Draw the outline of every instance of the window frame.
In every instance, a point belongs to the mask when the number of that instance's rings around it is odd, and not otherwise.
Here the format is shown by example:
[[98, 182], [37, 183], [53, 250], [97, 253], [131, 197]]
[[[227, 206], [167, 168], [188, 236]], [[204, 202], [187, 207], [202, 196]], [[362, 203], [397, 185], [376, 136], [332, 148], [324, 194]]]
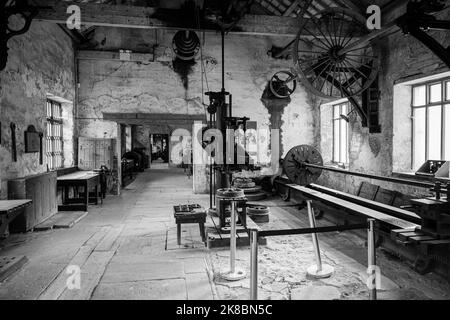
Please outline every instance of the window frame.
[[[62, 103], [48, 98], [47, 97], [46, 104], [46, 157], [48, 169], [51, 171], [56, 171], [60, 169], [64, 168], [64, 146], [63, 123], [63, 117], [62, 119], [63, 108]], [[54, 141], [59, 141], [60, 151], [57, 151], [57, 145]], [[55, 165], [57, 161], [59, 155], [60, 165]], [[56, 106], [59, 114], [54, 114]]]
[[[450, 92], [447, 92], [447, 85], [450, 85], [450, 77], [444, 77], [444, 78], [427, 81], [418, 83], [411, 86], [411, 119], [412, 123], [411, 128], [412, 131], [411, 136], [411, 169], [414, 170], [415, 160], [415, 151], [414, 149], [416, 141], [415, 128], [416, 127], [414, 113], [415, 109], [425, 109], [425, 161], [430, 160], [444, 160], [446, 152], [445, 139], [445, 115], [446, 105], [450, 105]], [[430, 108], [441, 106], [441, 143], [440, 150], [441, 152], [440, 159], [429, 159], [429, 118]], [[414, 90], [419, 87], [422, 87], [425, 86], [425, 104], [415, 106], [414, 95]], [[431, 87], [437, 84], [441, 84], [441, 101], [437, 102], [431, 102]]]
[[[346, 102], [342, 102], [337, 104], [332, 104], [332, 158], [332, 163], [338, 165], [349, 165], [349, 126], [348, 122], [341, 118], [340, 117], [343, 113], [342, 106], [346, 106], [348, 115], [350, 104], [347, 100]], [[345, 150], [346, 156], [346, 162], [339, 161], [343, 159], [341, 159], [341, 134], [342, 130], [341, 126], [344, 122], [346, 126], [346, 135], [347, 133]], [[339, 144], [338, 149], [339, 147], [339, 159], [337, 160], [335, 159], [336, 147], [337, 149], [336, 142], [336, 138], [335, 134], [336, 130], [336, 123], [340, 124], [339, 125], [339, 139], [337, 140]], [[335, 108], [339, 106], [339, 114], [339, 118], [335, 118]]]

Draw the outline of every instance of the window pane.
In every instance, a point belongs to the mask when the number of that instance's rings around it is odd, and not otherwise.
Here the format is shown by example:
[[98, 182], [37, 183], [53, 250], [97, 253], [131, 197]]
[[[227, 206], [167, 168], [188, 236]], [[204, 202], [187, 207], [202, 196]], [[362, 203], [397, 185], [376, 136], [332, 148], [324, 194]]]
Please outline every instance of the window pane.
[[436, 106], [434, 107], [430, 107], [428, 113], [429, 111], [428, 118], [428, 150], [429, 148], [428, 156], [428, 160], [441, 160], [441, 106]]
[[450, 161], [450, 105], [446, 105], [444, 111], [445, 109], [445, 116], [444, 114], [445, 120], [445, 127], [444, 125], [445, 131], [444, 139], [445, 147], [445, 151], [444, 160]]
[[340, 142], [339, 137], [340, 130], [339, 125], [340, 121], [334, 120], [333, 123], [333, 131], [334, 129], [333, 136], [333, 161], [338, 162], [339, 160], [340, 153], [339, 142]]
[[347, 122], [344, 120], [340, 120], [340, 124], [341, 128], [340, 133], [340, 161], [338, 162], [347, 163]]
[[337, 106], [333, 106], [333, 120], [341, 118], [340, 117], [340, 105], [335, 105]]
[[426, 104], [426, 87], [424, 84], [423, 86], [415, 87], [413, 89], [413, 106], [422, 106]]
[[413, 156], [414, 158], [413, 169], [416, 170], [425, 162], [425, 153], [426, 149], [425, 140], [425, 116], [426, 108], [419, 108], [414, 110], [413, 114], [414, 118], [414, 126], [413, 144], [414, 142], [413, 149]]
[[347, 115], [348, 113], [348, 109], [347, 111], [348, 107], [348, 103], [347, 105], [346, 103], [342, 105], [341, 108], [341, 115]]
[[430, 86], [430, 103], [434, 103], [442, 101], [442, 85], [441, 83], [437, 83]]
[[450, 101], [450, 81], [446, 82], [446, 100], [449, 101]]

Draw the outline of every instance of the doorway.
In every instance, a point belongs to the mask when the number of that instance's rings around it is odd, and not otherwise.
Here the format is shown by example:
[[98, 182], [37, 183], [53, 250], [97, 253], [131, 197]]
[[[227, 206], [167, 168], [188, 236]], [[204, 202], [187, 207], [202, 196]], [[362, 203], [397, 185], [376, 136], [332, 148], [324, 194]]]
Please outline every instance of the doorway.
[[169, 135], [165, 134], [151, 134], [150, 137], [151, 150], [152, 154], [151, 161], [152, 163], [156, 162], [165, 163], [169, 163]]

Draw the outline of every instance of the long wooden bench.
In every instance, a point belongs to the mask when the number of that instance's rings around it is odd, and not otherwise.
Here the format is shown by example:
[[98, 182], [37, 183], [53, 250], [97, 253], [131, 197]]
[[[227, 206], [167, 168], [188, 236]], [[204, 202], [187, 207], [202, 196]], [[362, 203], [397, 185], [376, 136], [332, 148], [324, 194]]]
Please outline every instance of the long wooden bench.
[[421, 218], [416, 214], [412, 212], [386, 204], [379, 202], [375, 200], [370, 200], [361, 196], [357, 196], [329, 188], [314, 184], [311, 184], [308, 188], [327, 194], [334, 196], [341, 199], [350, 201], [368, 208], [379, 211], [410, 222], [417, 224], [421, 224]]
[[331, 207], [353, 214], [375, 219], [383, 223], [396, 228], [400, 228], [404, 229], [409, 228], [416, 228], [421, 226], [397, 217], [392, 216], [370, 208], [327, 194], [307, 187], [303, 187], [295, 184], [287, 184], [286, 186], [294, 190], [299, 191], [306, 200], [316, 200]]

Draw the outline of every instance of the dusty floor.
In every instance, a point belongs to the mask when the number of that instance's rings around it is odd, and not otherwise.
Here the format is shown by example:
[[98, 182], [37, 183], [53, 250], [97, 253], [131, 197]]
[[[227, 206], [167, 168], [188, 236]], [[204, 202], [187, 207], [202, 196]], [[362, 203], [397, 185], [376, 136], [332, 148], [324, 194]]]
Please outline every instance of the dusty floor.
[[[13, 256], [26, 255], [29, 261], [21, 270], [0, 285], [0, 299], [249, 299], [249, 278], [233, 283], [224, 282], [218, 275], [229, 268], [229, 251], [225, 249], [207, 250], [201, 241], [197, 225], [183, 226], [182, 246], [176, 245], [176, 228], [172, 214], [174, 204], [197, 203], [208, 206], [208, 195], [192, 195], [192, 183], [181, 170], [169, 170], [163, 166], [154, 166], [152, 170], [140, 174], [136, 180], [126, 188], [120, 197], [108, 197], [103, 206], [91, 207], [88, 215], [71, 229], [46, 231], [12, 236], [0, 243], [0, 256]], [[315, 281], [306, 277], [306, 268], [313, 263], [311, 236], [297, 236], [269, 238], [267, 246], [261, 246], [259, 252], [259, 299], [367, 299], [368, 293], [365, 283], [366, 250], [362, 239], [350, 233], [320, 235], [322, 255], [324, 262], [334, 266], [337, 272], [329, 279]], [[450, 285], [435, 275], [420, 276], [403, 263], [390, 257], [382, 252], [378, 252], [378, 261], [383, 274], [382, 289], [379, 296], [383, 299], [448, 299], [450, 295]], [[271, 222], [263, 227], [269, 229], [306, 227], [306, 214], [279, 200], [266, 201], [272, 207]], [[70, 290], [67, 286], [68, 266], [79, 266], [81, 271], [81, 289]], [[249, 249], [245, 247], [237, 249], [237, 266], [249, 271]], [[324, 219], [320, 224], [328, 224]]]
[[[334, 266], [335, 272], [331, 278], [319, 280], [308, 277], [306, 272], [307, 268], [315, 263], [311, 235], [268, 237], [266, 246], [259, 246], [259, 256], [258, 273], [259, 287], [258, 298], [274, 300], [293, 300], [316, 299], [333, 300], [337, 299], [348, 300], [366, 300], [370, 297], [367, 285], [367, 250], [364, 239], [352, 232], [332, 233], [319, 235], [322, 262]], [[406, 264], [383, 250], [377, 250], [377, 263], [382, 273], [380, 290], [378, 290], [378, 299], [388, 300], [399, 299], [450, 299], [450, 284], [438, 276], [431, 274], [424, 276], [419, 275]], [[303, 228], [309, 226], [306, 210], [298, 210], [293, 204], [272, 199], [261, 203], [271, 207], [271, 220], [268, 224], [260, 225], [262, 229], [272, 230], [281, 229]], [[248, 279], [233, 283], [228, 283], [216, 277], [218, 295], [225, 299], [247, 299], [249, 295], [249, 283]], [[215, 274], [229, 267], [229, 256], [227, 251], [211, 253]], [[250, 270], [250, 263], [249, 248], [239, 248], [237, 253], [238, 259], [237, 266], [243, 270]], [[325, 219], [317, 221], [318, 226], [328, 226], [332, 224]]]

